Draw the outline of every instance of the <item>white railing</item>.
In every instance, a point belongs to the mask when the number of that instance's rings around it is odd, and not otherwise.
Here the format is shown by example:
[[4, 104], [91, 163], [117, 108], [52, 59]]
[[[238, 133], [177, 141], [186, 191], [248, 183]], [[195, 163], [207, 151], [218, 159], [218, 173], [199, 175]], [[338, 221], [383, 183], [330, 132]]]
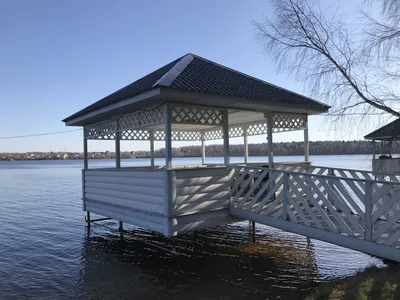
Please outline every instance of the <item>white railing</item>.
[[301, 172], [305, 172], [310, 174], [338, 176], [341, 177], [359, 179], [372, 180], [376, 180], [389, 181], [400, 182], [400, 176], [392, 175], [377, 175], [370, 171], [364, 170], [347, 169], [343, 168], [337, 168], [331, 167], [307, 165], [300, 163], [286, 164], [278, 163], [274, 163], [274, 168], [280, 170]]
[[[280, 229], [294, 228], [293, 232], [304, 232], [304, 226], [322, 231], [336, 234], [391, 247], [392, 251], [396, 250], [395, 258], [389, 255], [387, 257], [398, 260], [400, 259], [400, 228], [400, 182], [373, 180], [369, 172], [339, 169], [315, 167], [307, 170], [317, 173], [308, 173], [304, 171], [275, 169], [236, 166], [232, 168], [230, 186], [231, 212], [240, 217], [250, 217], [255, 216], [257, 221], [276, 219], [291, 223], [292, 228], [284, 225]], [[333, 174], [351, 174], [352, 179], [345, 176], [321, 175], [326, 172], [332, 172], [333, 169]], [[301, 225], [301, 231], [295, 229], [296, 225]], [[268, 221], [264, 223], [270, 225], [275, 223]], [[322, 240], [330, 241], [322, 236]], [[361, 249], [354, 246], [353, 249]], [[375, 253], [371, 249], [370, 253]]]

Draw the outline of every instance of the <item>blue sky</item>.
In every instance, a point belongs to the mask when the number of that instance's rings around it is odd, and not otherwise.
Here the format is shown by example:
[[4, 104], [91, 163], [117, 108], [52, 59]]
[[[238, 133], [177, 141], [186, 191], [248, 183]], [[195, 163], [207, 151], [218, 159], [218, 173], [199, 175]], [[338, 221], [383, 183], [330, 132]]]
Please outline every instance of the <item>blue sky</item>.
[[[233, 1], [113, 1], [93, 0], [89, 1], [17, 0], [10, 1], [0, 0], [0, 137], [68, 130], [60, 120], [186, 53], [191, 52], [264, 80], [301, 93], [306, 93], [302, 84], [285, 75], [276, 75], [274, 62], [262, 53], [262, 48], [256, 39], [251, 22], [271, 13], [271, 6], [267, 0]], [[80, 131], [67, 134], [0, 141], [0, 152], [53, 151], [61, 150], [82, 151], [82, 135]], [[333, 126], [322, 116], [310, 117], [310, 140], [316, 140], [361, 138], [369, 129], [352, 129], [352, 133], [334, 130]], [[275, 134], [275, 141], [302, 140], [302, 132]], [[143, 142], [127, 142], [122, 144], [122, 150], [147, 149], [148, 145]], [[90, 143], [90, 150], [102, 151], [113, 149], [112, 143]], [[266, 137], [252, 138], [250, 142], [264, 142]], [[241, 141], [233, 139], [232, 143]]]

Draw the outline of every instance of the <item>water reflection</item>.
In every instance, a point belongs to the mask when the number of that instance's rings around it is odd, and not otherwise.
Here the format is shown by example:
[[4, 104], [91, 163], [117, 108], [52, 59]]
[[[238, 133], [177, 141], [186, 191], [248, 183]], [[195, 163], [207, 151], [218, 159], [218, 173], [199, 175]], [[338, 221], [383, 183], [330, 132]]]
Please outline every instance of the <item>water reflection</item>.
[[[264, 235], [258, 234], [256, 245], [250, 242], [251, 237], [249, 227], [243, 222], [240, 226], [225, 226], [179, 236], [172, 240], [140, 230], [128, 231], [121, 240], [118, 233], [98, 234], [94, 225], [84, 243], [82, 261], [83, 268], [78, 286], [80, 297], [92, 299], [113, 299], [117, 298], [148, 299], [242, 299], [262, 299], [275, 297], [296, 298], [305, 296], [314, 285], [318, 274], [312, 243], [306, 238], [295, 238]], [[173, 255], [167, 251], [163, 251], [158, 247], [166, 247], [171, 249], [172, 245], [184, 255]], [[160, 246], [155, 247], [148, 243]]]

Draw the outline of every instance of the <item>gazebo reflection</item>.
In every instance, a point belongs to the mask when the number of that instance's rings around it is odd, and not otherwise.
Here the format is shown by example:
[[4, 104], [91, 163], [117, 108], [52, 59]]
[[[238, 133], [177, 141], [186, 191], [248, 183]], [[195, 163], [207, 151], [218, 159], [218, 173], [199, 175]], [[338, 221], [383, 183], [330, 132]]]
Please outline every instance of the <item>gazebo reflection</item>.
[[[284, 295], [291, 298], [305, 296], [316, 280], [317, 272], [313, 248], [305, 238], [297, 236], [258, 235], [256, 244], [249, 244], [251, 235], [247, 224], [241, 223], [237, 225], [231, 225], [180, 235], [172, 240], [143, 230], [126, 231], [122, 239], [119, 234], [105, 233], [97, 234], [92, 230], [91, 236], [86, 237], [83, 244], [82, 261], [83, 268], [78, 286], [79, 294], [85, 299], [176, 299], [230, 299], [234, 298], [263, 299]], [[182, 255], [174, 255], [160, 248], [171, 248], [171, 242]]]

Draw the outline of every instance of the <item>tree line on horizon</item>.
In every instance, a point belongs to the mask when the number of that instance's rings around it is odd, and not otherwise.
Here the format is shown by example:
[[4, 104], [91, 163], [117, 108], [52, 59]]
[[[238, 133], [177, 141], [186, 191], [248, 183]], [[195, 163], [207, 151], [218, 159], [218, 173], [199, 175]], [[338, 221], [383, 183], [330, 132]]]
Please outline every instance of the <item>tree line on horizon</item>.
[[[314, 142], [309, 142], [310, 151], [310, 155], [332, 155], [373, 154], [373, 144], [369, 141], [316, 141]], [[304, 142], [281, 142], [273, 144], [274, 150], [273, 148], [274, 155], [281, 156], [289, 156], [304, 155]], [[176, 147], [172, 149], [173, 157], [197, 157], [201, 156], [201, 146], [197, 145], [189, 146]], [[248, 144], [249, 156], [268, 156], [268, 147], [267, 143], [260, 143], [256, 144]], [[206, 145], [206, 156], [215, 157], [219, 157], [223, 156], [223, 145], [219, 144], [213, 145]], [[230, 147], [230, 156], [244, 156], [244, 144], [232, 144]], [[150, 157], [150, 151], [137, 151], [134, 153], [136, 157]], [[155, 157], [165, 157], [165, 148], [161, 148], [156, 150], [155, 151]], [[383, 145], [376, 143], [376, 153], [383, 153]]]

